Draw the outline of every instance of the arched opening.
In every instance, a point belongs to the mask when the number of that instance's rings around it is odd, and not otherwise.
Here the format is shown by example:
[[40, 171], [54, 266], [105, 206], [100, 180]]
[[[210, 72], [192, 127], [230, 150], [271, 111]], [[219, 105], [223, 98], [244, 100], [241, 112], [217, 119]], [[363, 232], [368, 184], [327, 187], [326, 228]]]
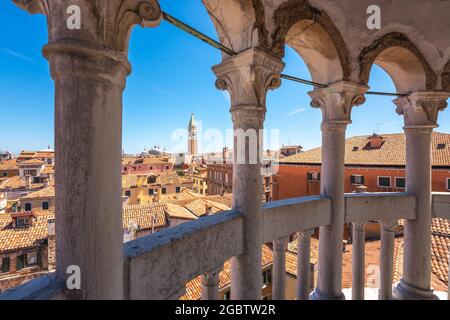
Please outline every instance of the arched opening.
[[317, 9], [311, 6], [308, 1], [300, 0], [291, 0], [280, 6], [274, 14], [274, 19], [277, 25], [277, 29], [272, 36], [273, 40], [272, 51], [277, 55], [284, 56], [284, 46], [287, 45], [293, 48], [305, 61], [311, 73], [312, 79], [317, 82], [322, 82], [327, 84], [341, 80], [347, 80], [351, 72], [350, 67], [348, 50], [340, 33], [326, 12]]
[[388, 73], [392, 79], [398, 92], [401, 93], [406, 93], [419, 90], [432, 90], [436, 88], [437, 78], [434, 72], [422, 54], [408, 37], [399, 33], [390, 33], [378, 39], [370, 46], [365, 48], [361, 53], [359, 57], [360, 69], [360, 80], [364, 83], [368, 82], [372, 65], [376, 64]]

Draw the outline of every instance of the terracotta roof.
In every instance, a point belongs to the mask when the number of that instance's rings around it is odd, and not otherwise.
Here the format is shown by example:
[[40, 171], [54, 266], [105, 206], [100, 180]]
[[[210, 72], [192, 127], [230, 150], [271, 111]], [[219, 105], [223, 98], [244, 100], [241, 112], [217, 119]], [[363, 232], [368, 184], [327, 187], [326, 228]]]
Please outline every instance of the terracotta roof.
[[38, 159], [30, 159], [32, 160], [28, 160], [17, 162], [18, 166], [37, 165], [44, 165], [44, 162]]
[[211, 209], [211, 213], [216, 214], [214, 213], [230, 210], [230, 207], [227, 206], [223, 204], [208, 200], [204, 198], [199, 198], [185, 205], [186, 208], [194, 214], [199, 217], [204, 215], [207, 213], [206, 209], [207, 207]]
[[33, 192], [21, 198], [21, 200], [40, 199], [54, 198], [55, 196], [55, 190], [54, 186], [49, 186], [49, 187]]
[[232, 194], [225, 194], [222, 196], [214, 195], [208, 196], [205, 198], [211, 201], [225, 205], [230, 208], [232, 207]]
[[32, 226], [25, 228], [13, 228], [13, 221], [10, 215], [0, 215], [0, 252], [31, 248], [38, 246], [41, 240], [45, 240], [48, 236], [48, 220], [54, 218], [54, 213], [50, 211], [48, 212], [43, 211], [35, 213], [36, 220], [32, 224]]
[[165, 204], [157, 203], [150, 204], [145, 204], [129, 206], [123, 206], [123, 228], [125, 229], [129, 228], [137, 223], [139, 230], [147, 229], [151, 229], [153, 224], [152, 217], [155, 215], [156, 219], [154, 227], [159, 229], [164, 228], [169, 226], [166, 216], [165, 210], [166, 208]]
[[[28, 187], [26, 182], [24, 178], [19, 176], [13, 176], [15, 177], [11, 177], [0, 183], [0, 190], [28, 190]], [[37, 190], [41, 188], [43, 188], [44, 184], [42, 183], [32, 183], [31, 186], [31, 190]]]
[[18, 170], [18, 168], [17, 164], [16, 159], [12, 159], [10, 160], [1, 160], [0, 163], [0, 171], [14, 170]]
[[172, 218], [189, 220], [193, 220], [197, 219], [197, 216], [192, 213], [187, 209], [179, 205], [171, 203], [165, 203], [166, 207], [165, 210], [169, 217]]
[[34, 158], [53, 158], [55, 157], [55, 153], [54, 152], [46, 151], [39, 151], [34, 154]]
[[[179, 299], [183, 300], [200, 300], [201, 298], [202, 287], [201, 282], [201, 276], [199, 276], [190, 281], [186, 285], [186, 294]], [[224, 268], [219, 274], [219, 290], [223, 289], [231, 284], [231, 260], [224, 262]], [[273, 256], [272, 251], [267, 245], [263, 245], [262, 250], [262, 267], [264, 268], [269, 265], [273, 262]]]
[[50, 165], [47, 165], [42, 172], [42, 174], [54, 174], [54, 170], [55, 170], [54, 166]]
[[[372, 149], [367, 147], [369, 141], [367, 136], [358, 136], [347, 139], [346, 144], [345, 161], [346, 165], [390, 166], [405, 166], [406, 148], [406, 139], [404, 133], [400, 134], [390, 134], [382, 135], [384, 142], [380, 148], [376, 149]], [[450, 134], [433, 132], [432, 141], [433, 166], [450, 167]], [[280, 164], [321, 164], [321, 148], [317, 148], [288, 157], [281, 160]]]
[[[318, 263], [319, 259], [319, 240], [315, 238], [311, 237], [310, 242], [310, 259], [311, 263], [315, 264]], [[288, 252], [292, 253], [297, 254], [297, 252], [298, 238], [293, 239], [295, 240], [289, 242], [288, 247]]]

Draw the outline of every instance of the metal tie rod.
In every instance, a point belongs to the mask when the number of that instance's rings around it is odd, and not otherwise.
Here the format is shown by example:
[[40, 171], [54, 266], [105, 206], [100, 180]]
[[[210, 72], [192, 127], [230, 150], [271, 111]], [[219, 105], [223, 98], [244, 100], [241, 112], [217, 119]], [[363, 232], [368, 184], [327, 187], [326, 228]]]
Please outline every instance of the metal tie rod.
[[[213, 47], [223, 52], [228, 55], [233, 56], [238, 53], [215, 40], [174, 17], [163, 11], [162, 13], [163, 19], [176, 27], [193, 36]], [[327, 88], [328, 85], [323, 84], [284, 74], [281, 74], [280, 77], [287, 80], [291, 81], [320, 88]], [[365, 94], [371, 95], [390, 96], [407, 96], [408, 94], [393, 93], [379, 92], [369, 91]]]

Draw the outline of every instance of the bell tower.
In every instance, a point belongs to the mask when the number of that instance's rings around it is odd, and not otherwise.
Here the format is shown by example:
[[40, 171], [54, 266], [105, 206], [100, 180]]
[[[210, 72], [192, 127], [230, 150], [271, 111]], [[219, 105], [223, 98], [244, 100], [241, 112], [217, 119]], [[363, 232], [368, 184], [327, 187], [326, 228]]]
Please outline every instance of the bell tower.
[[191, 155], [196, 155], [198, 152], [197, 133], [197, 130], [195, 122], [194, 114], [192, 113], [188, 128], [188, 153]]

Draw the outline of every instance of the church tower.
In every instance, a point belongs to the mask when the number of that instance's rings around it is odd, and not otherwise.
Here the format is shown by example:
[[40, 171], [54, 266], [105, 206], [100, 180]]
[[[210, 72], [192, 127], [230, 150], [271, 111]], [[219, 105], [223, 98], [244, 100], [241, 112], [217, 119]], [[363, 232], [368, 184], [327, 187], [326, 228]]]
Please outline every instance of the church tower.
[[194, 114], [192, 113], [188, 128], [188, 153], [191, 155], [195, 155], [198, 153], [197, 134], [197, 130], [195, 122]]

